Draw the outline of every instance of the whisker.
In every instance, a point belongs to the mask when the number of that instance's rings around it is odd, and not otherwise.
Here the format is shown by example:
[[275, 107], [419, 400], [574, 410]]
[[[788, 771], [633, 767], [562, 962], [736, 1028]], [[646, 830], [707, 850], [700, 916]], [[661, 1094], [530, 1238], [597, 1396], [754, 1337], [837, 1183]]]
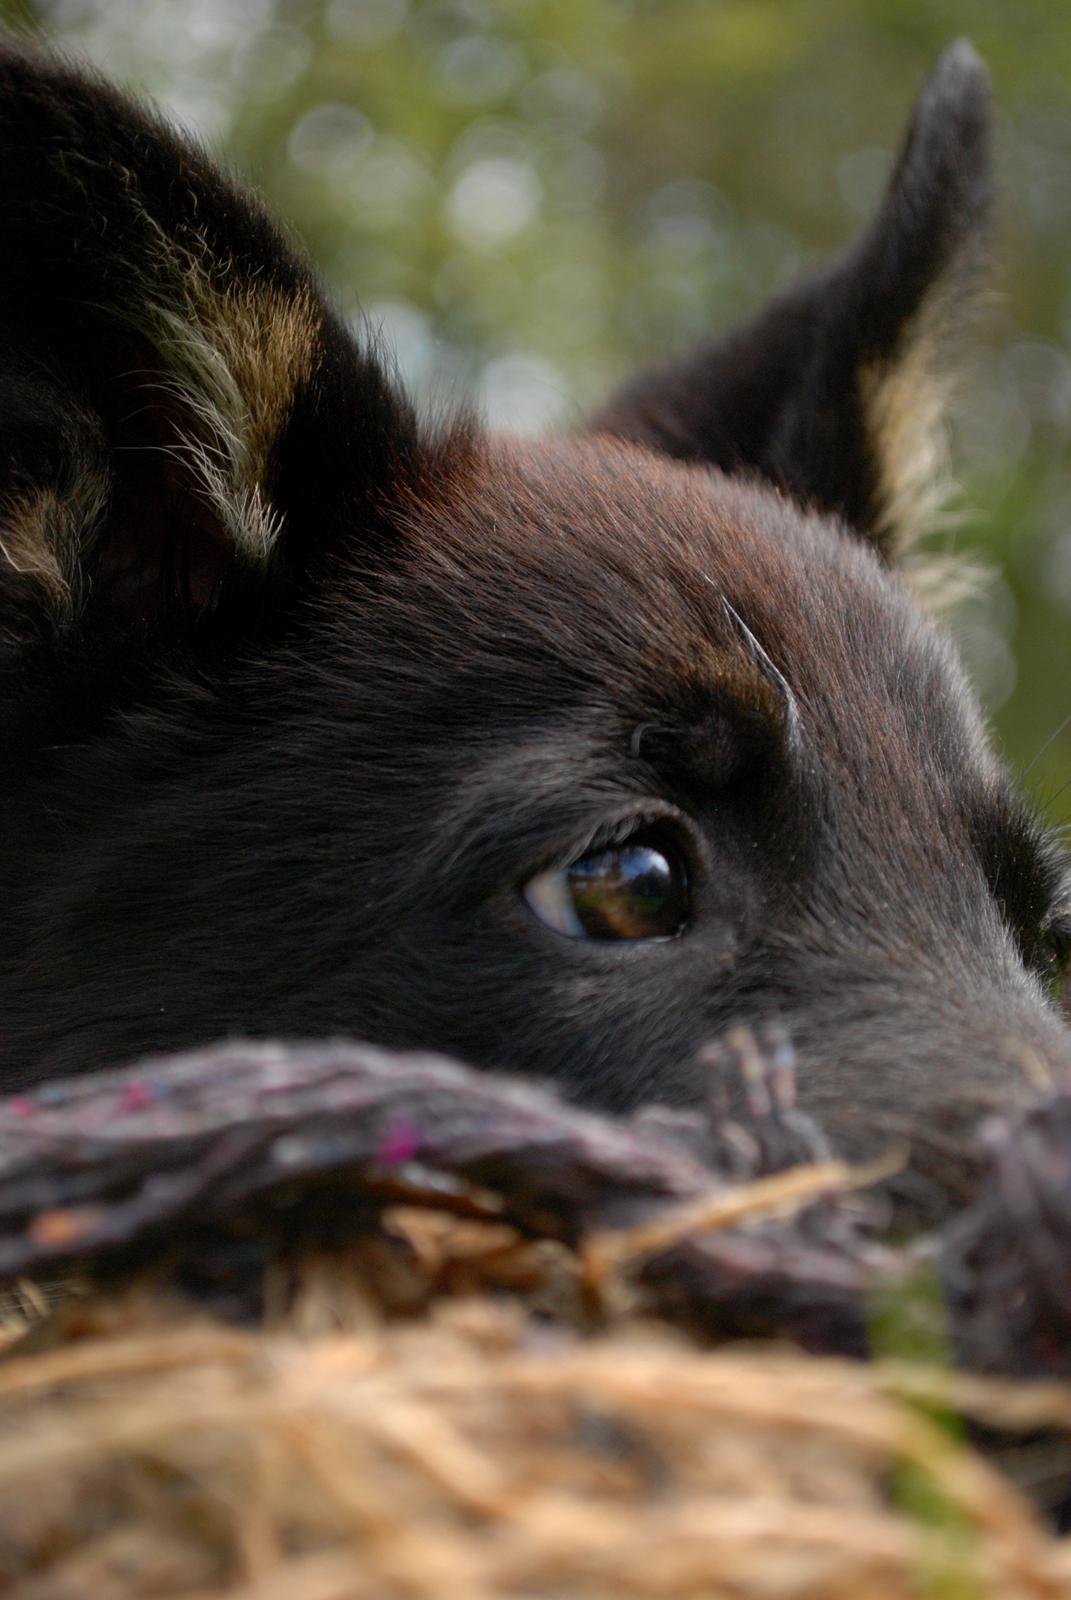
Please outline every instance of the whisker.
[[[1045, 799], [1045, 804], [1047, 809], [1055, 805], [1058, 800], [1071, 788], [1071, 778], [1069, 778], [1057, 789], [1055, 793]], [[1071, 828], [1071, 821], [1069, 823], [1062, 825], [1064, 829]]]
[[1071, 713], [1069, 713], [1058, 725], [1052, 733], [1048, 736], [1029, 763], [1020, 775], [1024, 781], [1037, 763], [1054, 742], [1071, 724]]

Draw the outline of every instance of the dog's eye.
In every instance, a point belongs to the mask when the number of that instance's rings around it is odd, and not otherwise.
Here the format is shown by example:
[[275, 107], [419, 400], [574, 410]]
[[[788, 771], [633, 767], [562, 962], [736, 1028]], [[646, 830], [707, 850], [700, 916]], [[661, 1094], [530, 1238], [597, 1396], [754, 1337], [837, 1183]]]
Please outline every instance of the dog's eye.
[[598, 849], [565, 866], [544, 871], [526, 882], [521, 893], [530, 908], [547, 927], [570, 938], [607, 941], [667, 939], [680, 932], [688, 921], [690, 909], [689, 878], [684, 862], [668, 841], [634, 835], [623, 842]]

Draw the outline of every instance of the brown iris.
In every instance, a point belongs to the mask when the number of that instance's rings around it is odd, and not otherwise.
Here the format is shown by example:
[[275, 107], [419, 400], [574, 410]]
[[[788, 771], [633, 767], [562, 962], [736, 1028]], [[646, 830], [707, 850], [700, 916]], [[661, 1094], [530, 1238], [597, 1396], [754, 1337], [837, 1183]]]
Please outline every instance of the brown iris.
[[668, 938], [679, 932], [689, 918], [689, 889], [686, 869], [669, 845], [634, 839], [593, 852], [566, 866], [541, 873], [526, 883], [523, 894], [530, 907], [545, 925], [571, 938], [598, 940], [646, 940]]

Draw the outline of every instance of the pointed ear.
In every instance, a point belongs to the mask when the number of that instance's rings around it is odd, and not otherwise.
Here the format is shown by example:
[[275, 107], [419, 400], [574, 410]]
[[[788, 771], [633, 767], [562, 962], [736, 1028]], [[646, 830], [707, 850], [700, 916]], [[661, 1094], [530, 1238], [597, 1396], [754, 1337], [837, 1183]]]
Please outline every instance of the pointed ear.
[[946, 49], [924, 87], [885, 198], [875, 219], [831, 264], [778, 299], [755, 320], [687, 359], [640, 376], [612, 400], [593, 427], [657, 447], [676, 457], [765, 476], [804, 505], [839, 515], [892, 557], [932, 518], [938, 496], [948, 339], [961, 321], [986, 259], [990, 186], [988, 77], [972, 47], [963, 40]]
[[338, 526], [373, 528], [386, 492], [417, 448], [413, 417], [378, 366], [358, 349], [324, 304], [306, 267], [253, 201], [218, 173], [204, 155], [107, 85], [50, 56], [8, 43], [0, 46], [0, 553], [0, 647], [9, 650], [79, 631], [99, 642], [160, 636], [247, 599], [263, 614], [266, 594], [291, 586]]

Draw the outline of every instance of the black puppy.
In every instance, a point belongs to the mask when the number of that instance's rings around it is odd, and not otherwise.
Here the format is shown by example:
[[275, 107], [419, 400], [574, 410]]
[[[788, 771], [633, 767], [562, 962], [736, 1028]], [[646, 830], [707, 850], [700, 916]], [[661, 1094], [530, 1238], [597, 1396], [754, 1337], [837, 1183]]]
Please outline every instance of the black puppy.
[[437, 1046], [476, 1064], [550, 1075], [583, 1100], [616, 1108], [697, 1095], [697, 1050], [732, 1022], [782, 1021], [795, 1043], [803, 1100], [852, 1151], [910, 1134], [923, 1201], [938, 1205], [965, 1174], [965, 1140], [981, 1113], [1071, 1060], [1068, 1037], [1048, 998], [1071, 933], [1067, 869], [995, 758], [954, 654], [892, 566], [930, 492], [943, 337], [983, 252], [988, 182], [986, 76], [967, 45], [950, 48], [924, 91], [881, 213], [844, 253], [742, 330], [625, 390], [585, 436], [519, 445], [466, 424], [429, 437], [376, 359], [358, 347], [259, 206], [139, 106], [60, 61], [8, 44], [0, 55], [0, 438], [0, 818], [0, 1081], [9, 1088], [227, 1034], [354, 1035], [383, 1044]]

